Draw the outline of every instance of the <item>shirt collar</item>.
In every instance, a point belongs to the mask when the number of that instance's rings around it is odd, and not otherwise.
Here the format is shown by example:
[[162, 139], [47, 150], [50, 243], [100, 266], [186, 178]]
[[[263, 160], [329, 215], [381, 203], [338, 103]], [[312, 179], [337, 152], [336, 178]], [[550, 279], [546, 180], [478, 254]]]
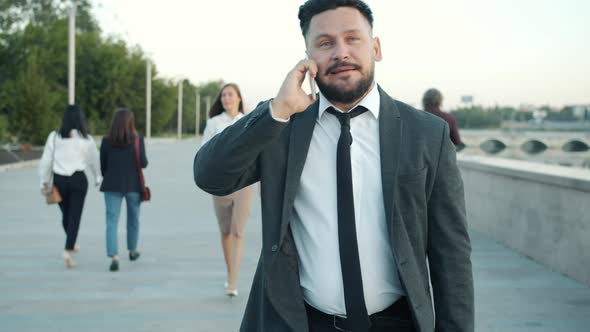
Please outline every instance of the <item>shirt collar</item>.
[[[377, 120], [379, 116], [380, 104], [380, 98], [378, 86], [375, 82], [369, 93], [356, 105], [352, 109], [360, 105], [366, 107], [373, 115]], [[328, 100], [320, 90], [319, 97], [319, 106], [318, 119], [320, 119], [324, 112], [330, 107], [332, 107], [337, 110], [341, 111]]]
[[229, 116], [227, 112], [223, 111], [222, 114], [226, 120], [227, 121], [231, 122], [239, 120], [244, 114], [243, 114], [240, 112], [238, 112], [238, 113], [234, 119], [233, 119]]

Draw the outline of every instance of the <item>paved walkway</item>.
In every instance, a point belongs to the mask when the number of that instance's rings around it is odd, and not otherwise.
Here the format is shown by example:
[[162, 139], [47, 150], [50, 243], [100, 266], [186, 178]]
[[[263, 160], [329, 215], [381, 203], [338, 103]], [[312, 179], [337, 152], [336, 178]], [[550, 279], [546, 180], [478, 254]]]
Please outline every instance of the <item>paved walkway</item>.
[[[149, 165], [146, 177], [153, 194], [153, 201], [142, 206], [140, 245], [143, 256], [136, 262], [121, 260], [121, 270], [116, 273], [108, 272], [108, 260], [105, 253], [104, 206], [102, 196], [94, 187], [89, 190], [79, 238], [81, 252], [75, 256], [77, 266], [68, 271], [60, 257], [64, 240], [58, 207], [44, 205], [39, 193], [36, 167], [28, 167], [0, 172], [0, 331], [77, 331], [237, 331], [246, 302], [260, 247], [260, 218], [259, 199], [255, 199], [246, 235], [246, 245], [239, 282], [240, 296], [234, 300], [223, 296], [224, 268], [217, 227], [209, 196], [195, 187], [192, 178], [192, 160], [198, 144], [195, 139], [174, 143], [148, 144]], [[476, 294], [476, 331], [531, 332], [590, 331], [590, 288], [549, 270], [476, 233], [472, 233]], [[120, 250], [125, 248], [124, 218], [120, 226]]]

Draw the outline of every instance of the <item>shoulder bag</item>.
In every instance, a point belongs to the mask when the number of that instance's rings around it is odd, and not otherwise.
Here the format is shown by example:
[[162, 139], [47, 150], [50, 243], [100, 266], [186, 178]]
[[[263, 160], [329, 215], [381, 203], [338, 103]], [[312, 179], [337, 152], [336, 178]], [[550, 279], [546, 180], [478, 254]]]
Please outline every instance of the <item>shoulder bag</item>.
[[135, 147], [135, 156], [137, 168], [142, 190], [141, 195], [141, 201], [149, 201], [151, 198], [151, 193], [150, 188], [146, 186], [140, 160], [140, 155], [139, 136], [137, 135], [136, 134], [134, 143]]
[[53, 169], [55, 161], [55, 157], [56, 141], [57, 131], [54, 135], [53, 146], [52, 161], [51, 168], [52, 166], [51, 173], [51, 177], [49, 182], [45, 184], [44, 192], [45, 194], [47, 204], [54, 204], [62, 202], [62, 198], [57, 188], [53, 183], [54, 174]]

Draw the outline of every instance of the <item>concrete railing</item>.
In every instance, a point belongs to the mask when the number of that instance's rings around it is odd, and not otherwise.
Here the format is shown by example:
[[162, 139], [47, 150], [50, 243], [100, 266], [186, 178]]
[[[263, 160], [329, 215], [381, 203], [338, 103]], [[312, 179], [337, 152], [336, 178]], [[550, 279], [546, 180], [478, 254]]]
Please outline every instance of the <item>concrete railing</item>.
[[585, 152], [590, 150], [590, 135], [586, 132], [505, 132], [497, 130], [461, 130], [461, 137], [464, 144], [471, 148], [478, 148], [485, 152], [495, 154], [500, 152], [507, 148], [517, 149], [529, 154], [534, 154], [542, 152], [546, 150], [555, 150], [572, 153]]
[[470, 227], [537, 261], [574, 279], [590, 286], [590, 174], [589, 170], [489, 157], [458, 155], [458, 162], [464, 181], [468, 220]]

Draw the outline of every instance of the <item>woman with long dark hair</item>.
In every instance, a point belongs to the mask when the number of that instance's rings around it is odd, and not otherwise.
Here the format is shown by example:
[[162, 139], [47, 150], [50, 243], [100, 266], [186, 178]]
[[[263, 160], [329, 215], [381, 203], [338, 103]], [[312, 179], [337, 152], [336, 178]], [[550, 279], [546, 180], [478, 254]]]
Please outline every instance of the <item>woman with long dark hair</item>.
[[100, 151], [100, 159], [101, 171], [104, 179], [100, 189], [104, 194], [106, 213], [106, 242], [107, 256], [111, 259], [109, 271], [118, 271], [119, 267], [118, 239], [117, 231], [122, 201], [125, 197], [127, 212], [127, 248], [129, 252], [129, 260], [136, 261], [140, 255], [138, 249], [140, 200], [142, 188], [137, 167], [135, 141], [138, 140], [140, 167], [145, 168], [148, 163], [146, 155], [143, 137], [137, 134], [134, 123], [134, 116], [132, 112], [125, 109], [119, 109], [114, 113], [108, 135], [103, 138]]
[[[214, 206], [221, 234], [221, 239], [227, 272], [227, 280], [225, 284], [226, 294], [231, 297], [238, 295], [237, 286], [237, 278], [243, 250], [243, 239], [244, 231], [248, 218], [253, 196], [253, 189], [251, 185], [227, 196], [213, 196]], [[240, 119], [244, 114], [243, 102], [239, 87], [234, 83], [230, 83], [223, 86], [209, 112], [209, 116], [204, 133], [202, 145], [217, 134]]]
[[[39, 165], [39, 174], [41, 182], [42, 191], [47, 191], [52, 184], [56, 186], [62, 198], [59, 207], [62, 213], [62, 225], [66, 236], [65, 247], [63, 258], [68, 269], [75, 265], [71, 254], [79, 251], [77, 240], [83, 208], [88, 187], [88, 182], [84, 172], [87, 168], [93, 173], [96, 185], [100, 184], [102, 178], [99, 172], [98, 150], [94, 140], [87, 132], [85, 116], [81, 109], [76, 105], [69, 105], [63, 115], [60, 130], [49, 133]], [[53, 174], [53, 183], [50, 182]]]

